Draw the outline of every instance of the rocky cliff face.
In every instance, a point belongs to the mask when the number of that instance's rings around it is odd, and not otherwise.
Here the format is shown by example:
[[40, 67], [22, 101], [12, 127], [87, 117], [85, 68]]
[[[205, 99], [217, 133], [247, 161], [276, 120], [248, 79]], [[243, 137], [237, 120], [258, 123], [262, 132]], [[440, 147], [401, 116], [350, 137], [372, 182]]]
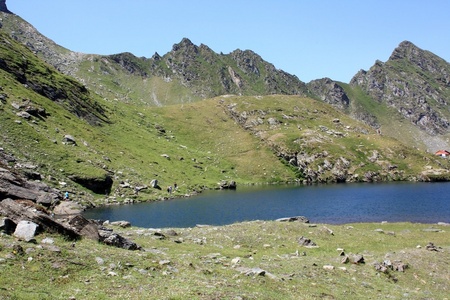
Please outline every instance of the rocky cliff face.
[[185, 38], [179, 43], [174, 45], [170, 52], [154, 61], [152, 71], [153, 76], [159, 76], [163, 73], [167, 77], [176, 77], [183, 85], [192, 89], [204, 98], [227, 94], [245, 94], [249, 95], [266, 94], [305, 94], [307, 90], [306, 85], [296, 77], [276, 68], [271, 64], [265, 61], [257, 54], [249, 50], [236, 50], [227, 55], [214, 53], [207, 45], [196, 46], [189, 39]]
[[53, 66], [58, 70], [66, 75], [75, 76], [78, 70], [78, 66], [86, 57], [85, 53], [73, 52], [58, 45], [50, 39], [39, 33], [39, 31], [30, 24], [11, 12], [7, 9], [5, 0], [0, 1], [0, 26], [4, 32], [8, 34], [16, 40], [24, 44], [39, 57], [49, 64]]
[[322, 78], [324, 79], [319, 79], [311, 81], [307, 85], [320, 100], [326, 103], [328, 103], [341, 110], [348, 108], [350, 100], [342, 87], [338, 83], [334, 81], [329, 78]]
[[398, 111], [402, 116], [423, 130], [433, 135], [446, 133], [449, 129], [450, 112], [447, 100], [450, 95], [450, 64], [444, 60], [429, 52], [420, 49], [410, 42], [404, 41], [396, 48], [386, 63], [379, 61], [368, 71], [362, 70], [351, 79], [351, 85], [360, 87], [377, 102], [384, 103]]
[[7, 13], [11, 13], [8, 9], [6, 5], [6, 0], [0, 0], [0, 11], [3, 12]]

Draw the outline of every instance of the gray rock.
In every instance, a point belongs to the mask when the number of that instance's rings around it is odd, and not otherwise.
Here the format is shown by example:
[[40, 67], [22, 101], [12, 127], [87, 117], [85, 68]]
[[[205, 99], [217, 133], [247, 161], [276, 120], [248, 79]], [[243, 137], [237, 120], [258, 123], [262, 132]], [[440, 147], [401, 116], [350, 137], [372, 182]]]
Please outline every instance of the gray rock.
[[54, 209], [53, 211], [56, 215], [63, 216], [80, 215], [83, 210], [84, 210], [78, 203], [71, 201], [63, 201], [57, 205]]
[[247, 276], [263, 276], [267, 277], [271, 279], [277, 279], [277, 278], [274, 274], [267, 272], [267, 271], [260, 268], [253, 268], [241, 267], [237, 267], [236, 270], [243, 274]]
[[297, 242], [302, 246], [311, 248], [315, 247], [319, 247], [310, 239], [303, 236], [302, 236], [298, 238], [297, 237]]
[[22, 118], [27, 119], [31, 118], [31, 115], [28, 113], [24, 111], [20, 112], [19, 111], [16, 115]]
[[104, 264], [104, 260], [102, 258], [98, 257], [95, 258], [95, 259], [98, 265], [103, 265]]
[[364, 258], [362, 255], [354, 255], [353, 258], [353, 262], [356, 264], [363, 264], [365, 263]]
[[46, 238], [42, 240], [41, 243], [44, 244], [53, 244], [55, 243], [53, 239], [49, 238]]
[[158, 180], [154, 179], [152, 181], [151, 179], [150, 186], [152, 188], [157, 188], [158, 186]]
[[77, 145], [75, 138], [72, 136], [67, 134], [63, 136], [63, 142], [64, 142], [70, 145]]
[[114, 226], [119, 226], [123, 228], [131, 227], [131, 223], [128, 221], [116, 221], [109, 223]]
[[165, 234], [169, 236], [178, 236], [177, 232], [174, 231], [176, 230], [170, 229], [169, 229], [165, 231]]
[[59, 233], [71, 239], [79, 238], [79, 235], [73, 229], [66, 226], [48, 215], [45, 211], [41, 211], [37, 209], [33, 206], [29, 206], [23, 203], [18, 202], [11, 199], [6, 199], [0, 202], [0, 211], [15, 223], [17, 224], [21, 221], [25, 220], [38, 224], [40, 229]]
[[3, 217], [5, 218], [0, 218], [0, 231], [2, 231], [6, 233], [6, 234], [10, 234], [14, 232], [16, 228], [16, 224], [11, 220], [8, 218]]
[[306, 217], [302, 216], [296, 216], [294, 217], [289, 217], [276, 219], [277, 222], [296, 222], [309, 223], [309, 221]]
[[61, 249], [58, 247], [54, 246], [50, 245], [52, 246], [47, 246], [46, 249], [52, 252], [59, 253], [61, 253]]
[[98, 232], [100, 240], [101, 241], [106, 244], [109, 245], [129, 250], [138, 250], [142, 248], [138, 245], [130, 240], [123, 237], [111, 231], [105, 230], [99, 230]]
[[82, 216], [80, 215], [76, 215], [72, 217], [71, 217], [68, 222], [71, 227], [82, 236], [89, 239], [96, 241], [99, 241], [100, 239], [98, 228], [98, 225], [93, 221], [88, 220]]
[[30, 221], [20, 221], [17, 225], [14, 235], [15, 236], [19, 238], [23, 239], [28, 242], [29, 241], [33, 240], [39, 225]]

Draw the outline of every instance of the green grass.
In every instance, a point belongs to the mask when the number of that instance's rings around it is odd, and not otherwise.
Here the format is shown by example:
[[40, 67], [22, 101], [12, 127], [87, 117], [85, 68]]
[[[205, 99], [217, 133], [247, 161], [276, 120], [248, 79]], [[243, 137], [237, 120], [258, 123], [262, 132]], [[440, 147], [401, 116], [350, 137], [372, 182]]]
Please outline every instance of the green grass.
[[[157, 251], [128, 251], [99, 244], [89, 240], [65, 241], [61, 237], [45, 233], [37, 237], [37, 245], [24, 243], [9, 236], [2, 236], [0, 243], [0, 259], [13, 252], [12, 246], [19, 243], [24, 249], [33, 248], [33, 252], [0, 261], [1, 283], [0, 297], [7, 299], [65, 299], [72, 297], [90, 299], [233, 299], [240, 297], [247, 299], [286, 299], [347, 298], [370, 299], [389, 296], [395, 299], [406, 298], [419, 299], [424, 298], [445, 299], [448, 295], [449, 258], [450, 238], [445, 226], [405, 223], [326, 225], [309, 226], [305, 224], [256, 221], [216, 227], [174, 228], [178, 235], [160, 240], [151, 229], [140, 228], [122, 229], [115, 227], [114, 230], [138, 243], [146, 249], [153, 249]], [[377, 272], [372, 264], [386, 260], [399, 261], [409, 265], [405, 272], [390, 271], [386, 274]], [[365, 257], [365, 264], [342, 264], [338, 249], [342, 247], [349, 256], [360, 254]], [[241, 274], [238, 267], [260, 268], [276, 277]], [[60, 249], [60, 253], [51, 252], [40, 242], [46, 237], [51, 237]], [[319, 248], [306, 248], [299, 245], [296, 239], [305, 235], [317, 244]], [[424, 248], [430, 241], [441, 248], [441, 252], [428, 251]], [[428, 228], [442, 229], [442, 232], [424, 232]], [[323, 265], [333, 265], [335, 270], [324, 270]], [[97, 264], [96, 257], [103, 258], [104, 264]], [[238, 257], [240, 261], [234, 266], [232, 260]], [[165, 260], [169, 261], [168, 265], [160, 263]], [[331, 236], [326, 228], [334, 232]], [[384, 234], [375, 230], [382, 229]]]

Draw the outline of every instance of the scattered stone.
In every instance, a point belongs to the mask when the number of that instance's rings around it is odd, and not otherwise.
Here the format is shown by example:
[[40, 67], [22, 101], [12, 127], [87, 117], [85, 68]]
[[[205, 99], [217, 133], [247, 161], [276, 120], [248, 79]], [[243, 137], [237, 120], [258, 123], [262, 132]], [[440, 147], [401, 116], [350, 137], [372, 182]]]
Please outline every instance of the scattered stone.
[[78, 203], [71, 201], [63, 201], [57, 205], [54, 209], [53, 211], [55, 215], [61, 216], [65, 216], [78, 215], [84, 210]]
[[430, 228], [428, 229], [424, 229], [421, 231], [428, 232], [439, 232], [443, 231], [440, 229]]
[[32, 116], [28, 113], [24, 111], [16, 113], [17, 116], [25, 119], [30, 119], [31, 117]]
[[435, 243], [430, 242], [427, 246], [426, 244], [426, 250], [431, 251], [438, 251], [438, 252], [442, 250], [442, 248], [441, 247], [437, 247], [433, 244]]
[[168, 260], [161, 260], [160, 262], [159, 260], [159, 265], [169, 265], [170, 263], [170, 261]]
[[239, 264], [241, 262], [241, 258], [239, 257], [237, 257], [233, 259], [232, 260], [231, 262], [233, 266]]
[[301, 238], [297, 238], [297, 242], [302, 246], [310, 248], [317, 247], [319, 247], [310, 239], [303, 236], [299, 237]]
[[389, 260], [385, 260], [381, 263], [375, 262], [374, 265], [375, 268], [378, 272], [387, 273], [391, 270], [395, 271], [404, 272], [408, 267], [408, 265], [400, 261], [396, 261], [392, 262]]
[[169, 229], [165, 231], [165, 234], [169, 236], [178, 236], [177, 232], [174, 231], [176, 230], [170, 229]]
[[293, 216], [295, 217], [280, 218], [275, 220], [278, 222], [294, 222], [309, 223], [309, 221], [306, 217], [302, 216]]
[[34, 248], [27, 248], [25, 251], [26, 254], [30, 254], [35, 252], [37, 250]]
[[63, 142], [65, 142], [67, 144], [76, 146], [77, 144], [75, 138], [72, 136], [67, 134], [63, 136]]
[[40, 242], [43, 244], [54, 244], [54, 240], [50, 238], [45, 238]]
[[72, 217], [69, 220], [68, 224], [77, 231], [80, 235], [84, 237], [95, 241], [99, 241], [100, 239], [98, 231], [98, 226], [92, 221], [87, 220], [87, 219], [80, 215], [76, 215]]
[[117, 234], [112, 232], [112, 231], [100, 229], [98, 232], [100, 240], [101, 241], [106, 244], [109, 245], [129, 250], [137, 250], [142, 249], [140, 248], [142, 247], [135, 243], [130, 240], [123, 237]]
[[365, 263], [364, 258], [362, 255], [354, 255], [353, 258], [353, 263], [358, 264], [363, 264]]
[[334, 266], [330, 265], [324, 265], [323, 268], [325, 270], [334, 270]]
[[158, 185], [158, 180], [154, 179], [150, 181], [150, 187], [152, 188], [156, 188], [160, 187]]
[[102, 258], [98, 257], [95, 258], [95, 259], [98, 265], [103, 265], [104, 264], [104, 260]]
[[109, 223], [114, 226], [119, 226], [123, 228], [131, 227], [131, 223], [127, 221], [116, 221]]
[[20, 221], [17, 225], [14, 235], [15, 236], [19, 238], [23, 239], [28, 242], [29, 242], [33, 240], [37, 230], [38, 226], [39, 225], [30, 221]]
[[274, 275], [260, 268], [251, 268], [243, 267], [239, 267], [235, 269], [246, 276], [266, 276], [269, 278], [273, 279], [277, 279], [278, 278]]
[[322, 229], [324, 229], [322, 230], [331, 235], [334, 235], [333, 231], [325, 226], [324, 225]]
[[219, 183], [220, 189], [231, 189], [233, 190], [237, 188], [237, 183], [234, 181], [233, 180], [229, 182], [225, 180], [224, 180]]
[[341, 264], [345, 264], [349, 262], [349, 258], [346, 254], [341, 260], [341, 262], [340, 260]]
[[52, 251], [50, 252], [61, 253], [61, 249], [55, 246], [47, 246], [47, 250]]

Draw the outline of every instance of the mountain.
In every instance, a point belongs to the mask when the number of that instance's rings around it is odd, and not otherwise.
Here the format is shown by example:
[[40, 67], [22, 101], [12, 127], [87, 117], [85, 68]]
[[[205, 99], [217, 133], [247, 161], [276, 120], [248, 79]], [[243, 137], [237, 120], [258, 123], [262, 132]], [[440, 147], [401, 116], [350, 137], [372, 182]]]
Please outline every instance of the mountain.
[[150, 58], [137, 57], [130, 53], [123, 53], [112, 55], [99, 55], [75, 53], [58, 45], [38, 32], [33, 26], [7, 10], [3, 0], [2, 29], [19, 41], [27, 45], [36, 55], [62, 72], [75, 78], [89, 88], [106, 99], [151, 106], [163, 106], [173, 104], [190, 103], [225, 94], [244, 95], [265, 95], [278, 94], [310, 96], [314, 98], [331, 104], [355, 119], [363, 122], [373, 128], [415, 147], [432, 152], [450, 148], [449, 113], [447, 101], [449, 94], [449, 64], [430, 52], [422, 50], [410, 42], [404, 41], [396, 48], [387, 62], [376, 61], [374, 66], [368, 71], [360, 70], [348, 84], [334, 81], [328, 78], [313, 80], [306, 85], [295, 76], [278, 69], [250, 50], [236, 50], [229, 54], [217, 54], [205, 45], [196, 46], [187, 38], [174, 45], [171, 51], [162, 56], [156, 53]]
[[[253, 52], [237, 50], [228, 55], [216, 54], [204, 45], [196, 46], [185, 38], [164, 56], [155, 55], [150, 59], [136, 57], [129, 53], [106, 56], [75, 54], [44, 37], [17, 16], [4, 10], [1, 14], [0, 51], [0, 120], [1, 124], [0, 157], [0, 181], [9, 181], [9, 172], [15, 172], [30, 180], [44, 183], [53, 188], [70, 191], [73, 198], [87, 206], [108, 203], [127, 203], [152, 199], [163, 199], [169, 196], [165, 190], [168, 185], [178, 184], [177, 196], [189, 195], [207, 188], [227, 187], [232, 180], [242, 184], [300, 182], [308, 183], [327, 182], [367, 182], [387, 180], [448, 180], [448, 162], [387, 136], [384, 124], [395, 111], [385, 100], [376, 100], [359, 84], [345, 84], [323, 79], [306, 84], [266, 62]], [[398, 114], [392, 122], [407, 125], [410, 130], [418, 127]], [[13, 195], [2, 186], [1, 195]], [[377, 134], [373, 128], [383, 128], [383, 134]], [[243, 95], [226, 95], [231, 92]]]
[[315, 81], [308, 83], [308, 87], [323, 100], [329, 102], [337, 108], [345, 111], [350, 115], [376, 129], [380, 129], [385, 133], [418, 148], [427, 149], [432, 152], [449, 147], [450, 129], [449, 131], [450, 109], [448, 102], [450, 95], [450, 64], [444, 60], [430, 52], [422, 50], [410, 42], [404, 41], [395, 49], [387, 62], [376, 61], [369, 71], [360, 70], [352, 79], [349, 85], [333, 81], [329, 79]]
[[117, 99], [130, 103], [144, 103], [151, 106], [158, 106], [199, 101], [216, 96], [226, 94], [249, 95], [274, 94], [291, 94], [307, 95], [306, 85], [295, 76], [278, 69], [250, 50], [236, 50], [229, 54], [217, 54], [205, 45], [196, 46], [189, 39], [185, 38], [179, 43], [174, 45], [170, 52], [162, 56], [156, 53], [150, 58], [137, 57], [130, 53], [123, 53], [112, 55], [97, 55], [72, 52], [58, 45], [38, 32], [33, 26], [14, 14], [10, 13], [2, 13], [2, 29], [17, 40], [25, 44], [39, 57], [63, 73], [72, 76], [104, 97], [111, 99]]

